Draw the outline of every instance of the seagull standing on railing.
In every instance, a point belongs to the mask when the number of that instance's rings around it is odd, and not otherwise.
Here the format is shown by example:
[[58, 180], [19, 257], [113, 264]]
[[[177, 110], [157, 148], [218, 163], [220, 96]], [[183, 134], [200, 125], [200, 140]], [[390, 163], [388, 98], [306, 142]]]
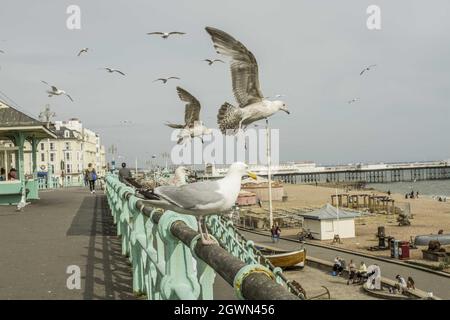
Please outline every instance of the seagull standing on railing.
[[203, 216], [217, 214], [228, 214], [233, 206], [234, 206], [241, 188], [241, 179], [244, 175], [248, 175], [256, 180], [256, 174], [252, 172], [248, 171], [248, 166], [241, 162], [236, 162], [230, 166], [226, 176], [221, 179], [213, 181], [206, 181], [196, 182], [180, 186], [162, 186], [155, 188], [151, 195], [146, 195], [154, 198], [143, 200], [144, 202], [156, 207], [174, 211], [181, 214], [186, 214], [196, 216], [198, 223], [198, 230], [201, 235], [202, 244], [208, 245], [215, 243], [210, 237], [205, 224], [205, 235], [202, 230], [201, 221]]

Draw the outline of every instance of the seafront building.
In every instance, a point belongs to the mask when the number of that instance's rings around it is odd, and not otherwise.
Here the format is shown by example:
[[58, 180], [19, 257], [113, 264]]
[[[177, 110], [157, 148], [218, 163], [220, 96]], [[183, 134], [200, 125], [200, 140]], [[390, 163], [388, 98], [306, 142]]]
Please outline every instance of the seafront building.
[[[98, 133], [84, 127], [82, 122], [79, 119], [73, 118], [66, 121], [56, 121], [47, 125], [37, 120], [33, 119], [34, 123], [44, 126], [54, 135], [38, 141], [34, 149], [29, 140], [24, 141], [23, 150], [23, 173], [25, 177], [32, 178], [35, 173], [37, 178], [45, 178], [51, 176], [62, 184], [75, 185], [84, 183], [83, 172], [91, 162], [96, 169], [99, 176], [104, 176], [106, 172], [106, 155], [105, 148], [101, 143], [101, 139]], [[4, 138], [0, 140], [0, 150], [4, 150], [1, 159], [4, 164], [1, 166], [8, 169], [17, 167], [17, 148], [12, 140]], [[15, 116], [10, 115], [11, 122], [18, 118], [18, 115], [32, 119], [4, 103], [2, 102], [4, 110], [8, 109], [10, 114], [14, 111]], [[1, 123], [0, 128], [5, 124]], [[6, 156], [6, 151], [9, 151]]]
[[54, 139], [48, 139], [39, 143], [37, 161], [39, 171], [43, 173], [50, 170], [53, 176], [60, 178], [64, 178], [72, 183], [83, 182], [83, 173], [89, 163], [92, 163], [100, 176], [104, 176], [106, 168], [106, 157], [105, 148], [101, 143], [100, 135], [93, 131], [85, 128], [79, 119], [73, 118], [66, 121], [55, 121], [51, 128], [58, 138]]

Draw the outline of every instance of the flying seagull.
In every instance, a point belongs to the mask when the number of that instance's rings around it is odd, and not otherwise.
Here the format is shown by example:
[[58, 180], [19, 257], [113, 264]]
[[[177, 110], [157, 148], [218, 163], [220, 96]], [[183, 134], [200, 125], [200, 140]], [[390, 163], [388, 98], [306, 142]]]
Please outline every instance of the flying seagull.
[[372, 68], [378, 65], [374, 64], [372, 65], [371, 65], [367, 67], [365, 67], [360, 73], [361, 76], [365, 71], [368, 71]]
[[218, 62], [225, 63], [223, 60], [219, 59], [204, 59], [203, 61], [209, 62], [208, 63], [208, 65], [212, 65], [213, 63]]
[[255, 173], [248, 171], [248, 166], [241, 162], [236, 162], [230, 166], [226, 175], [224, 178], [217, 180], [204, 181], [196, 182], [179, 186], [161, 186], [154, 189], [152, 194], [148, 195], [150, 199], [142, 201], [166, 210], [171, 210], [181, 214], [193, 215], [197, 218], [198, 226], [198, 230], [201, 235], [201, 242], [206, 245], [214, 243], [210, 238], [206, 226], [205, 227], [206, 236], [203, 234], [201, 222], [203, 216], [217, 214], [229, 214], [232, 207], [235, 203], [241, 188], [241, 179], [245, 174], [254, 179], [257, 178]]
[[102, 68], [108, 71], [109, 73], [113, 73], [116, 72], [124, 76], [126, 75], [121, 71], [117, 69], [115, 69], [108, 67], [104, 67], [106, 68]]
[[179, 97], [182, 101], [187, 103], [185, 107], [185, 124], [178, 124], [166, 123], [166, 125], [172, 128], [177, 129], [182, 129], [178, 137], [177, 143], [180, 144], [184, 143], [187, 139], [199, 137], [203, 144], [203, 136], [208, 135], [212, 133], [211, 129], [207, 128], [200, 119], [200, 112], [201, 106], [199, 101], [187, 91], [180, 87], [176, 88]]
[[254, 56], [244, 45], [228, 34], [218, 29], [210, 27], [205, 27], [211, 38], [218, 53], [232, 58], [230, 64], [234, 96], [240, 107], [236, 107], [226, 102], [220, 107], [217, 118], [220, 130], [224, 133], [236, 133], [244, 126], [246, 127], [253, 122], [270, 117], [278, 111], [281, 110], [289, 114], [289, 110], [284, 102], [279, 100], [272, 101], [265, 99], [260, 88], [258, 76], [258, 65]]
[[173, 31], [171, 32], [150, 32], [146, 34], [149, 35], [161, 35], [162, 38], [165, 39], [169, 38], [170, 35], [183, 35], [187, 34], [183, 32]]
[[81, 49], [77, 55], [77, 56], [81, 56], [81, 54], [86, 53], [88, 52], [89, 48], [86, 47], [86, 48]]
[[50, 86], [51, 90], [47, 90], [46, 92], [48, 93], [48, 97], [64, 95], [67, 96], [73, 103], [73, 101], [72, 97], [63, 90], [58, 89], [56, 86], [51, 85], [45, 81], [42, 80], [40, 81], [49, 86]]
[[180, 78], [178, 77], [171, 76], [173, 77], [163, 78], [159, 78], [153, 81], [153, 82], [162, 81], [164, 85], [165, 84], [169, 81], [167, 80], [174, 79], [180, 80]]
[[360, 99], [358, 98], [354, 98], [350, 100], [349, 99], [348, 104], [351, 104], [356, 102]]

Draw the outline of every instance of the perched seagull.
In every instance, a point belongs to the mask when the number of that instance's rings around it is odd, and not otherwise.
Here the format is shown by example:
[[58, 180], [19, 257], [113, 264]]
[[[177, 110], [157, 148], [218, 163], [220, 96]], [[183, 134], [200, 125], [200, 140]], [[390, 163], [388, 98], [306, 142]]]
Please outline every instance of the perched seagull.
[[176, 88], [180, 100], [187, 103], [185, 107], [185, 124], [177, 124], [167, 123], [166, 125], [172, 128], [177, 129], [182, 129], [178, 137], [177, 143], [180, 144], [184, 143], [187, 139], [199, 137], [203, 144], [203, 136], [212, 134], [212, 130], [203, 125], [203, 123], [200, 119], [200, 112], [201, 106], [199, 101], [193, 96], [188, 92], [180, 87]]
[[370, 65], [370, 66], [364, 68], [360, 73], [361, 76], [365, 71], [368, 71], [372, 68], [378, 65], [374, 64], [374, 65]]
[[186, 167], [182, 166], [179, 166], [175, 171], [174, 176], [171, 182], [171, 184], [175, 186], [179, 186], [187, 184], [187, 173], [188, 171]]
[[218, 29], [206, 26], [206, 30], [210, 35], [217, 53], [231, 57], [231, 69], [233, 92], [240, 107], [236, 107], [226, 102], [220, 107], [217, 118], [220, 130], [224, 133], [231, 129], [234, 133], [242, 129], [243, 124], [246, 127], [253, 122], [270, 117], [278, 111], [281, 110], [289, 114], [289, 110], [284, 102], [279, 100], [272, 101], [265, 99], [260, 88], [258, 76], [258, 64], [253, 54], [241, 43], [228, 34]]
[[47, 90], [46, 92], [48, 93], [48, 97], [63, 95], [67, 96], [72, 102], [74, 102], [73, 101], [72, 97], [63, 90], [61, 90], [56, 87], [51, 85], [45, 81], [42, 80], [40, 81], [49, 86], [50, 86], [51, 90]]
[[245, 174], [254, 179], [257, 178], [255, 173], [248, 171], [248, 166], [241, 162], [236, 162], [231, 165], [225, 177], [218, 180], [202, 181], [180, 186], [161, 186], [154, 189], [150, 199], [143, 201], [149, 204], [167, 210], [172, 210], [178, 213], [183, 214], [192, 215], [196, 217], [198, 222], [198, 230], [201, 235], [202, 244], [206, 245], [215, 243], [210, 239], [206, 225], [205, 228], [206, 236], [203, 234], [201, 222], [203, 216], [217, 214], [228, 214], [235, 203], [241, 188], [241, 179]]
[[86, 53], [88, 52], [89, 48], [86, 47], [86, 48], [81, 49], [77, 55], [77, 56], [81, 56], [81, 54]]
[[211, 66], [213, 63], [218, 62], [225, 63], [223, 60], [219, 59], [206, 59], [202, 60], [208, 62], [209, 63], [207, 64]]
[[351, 104], [356, 102], [360, 99], [358, 98], [353, 98], [353, 99], [348, 101], [348, 104]]
[[177, 77], [172, 76], [174, 77], [163, 78], [159, 78], [153, 81], [153, 82], [162, 81], [164, 85], [165, 84], [169, 81], [167, 80], [174, 79], [181, 80], [179, 79], [181, 78]]
[[104, 67], [106, 68], [102, 68], [108, 71], [110, 73], [116, 72], [124, 76], [126, 75], [121, 71], [117, 69], [115, 69], [108, 67]]
[[146, 34], [149, 35], [161, 35], [162, 38], [165, 39], [169, 38], [170, 35], [183, 35], [187, 34], [183, 32], [173, 31], [171, 32], [151, 32]]

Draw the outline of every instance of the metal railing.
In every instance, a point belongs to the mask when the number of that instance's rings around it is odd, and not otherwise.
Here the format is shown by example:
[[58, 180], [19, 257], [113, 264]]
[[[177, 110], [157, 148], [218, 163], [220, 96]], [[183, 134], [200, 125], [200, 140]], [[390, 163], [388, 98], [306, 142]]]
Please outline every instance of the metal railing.
[[[295, 300], [300, 298], [290, 292], [276, 281], [280, 277], [267, 267], [255, 260], [251, 250], [245, 253], [235, 248], [233, 254], [218, 245], [202, 245], [199, 241], [200, 235], [197, 231], [197, 223], [195, 217], [174, 212], [156, 209], [146, 204], [143, 198], [137, 196], [135, 188], [126, 185], [118, 180], [117, 176], [111, 174], [106, 177], [106, 196], [117, 230], [122, 242], [122, 254], [127, 255], [132, 266], [133, 278], [133, 291], [137, 294], [144, 294], [149, 299], [213, 299], [213, 286], [216, 273], [220, 274], [223, 279], [233, 287], [238, 298], [245, 299], [274, 299]], [[215, 230], [220, 227], [215, 228], [216, 220], [208, 218], [210, 229]], [[219, 233], [215, 232], [213, 236]]]
[[44, 178], [39, 178], [37, 179], [38, 183], [38, 190], [53, 189], [61, 188], [74, 187], [80, 187], [84, 185], [83, 181], [76, 178], [72, 178], [64, 177], [66, 178], [51, 177], [50, 179]]

